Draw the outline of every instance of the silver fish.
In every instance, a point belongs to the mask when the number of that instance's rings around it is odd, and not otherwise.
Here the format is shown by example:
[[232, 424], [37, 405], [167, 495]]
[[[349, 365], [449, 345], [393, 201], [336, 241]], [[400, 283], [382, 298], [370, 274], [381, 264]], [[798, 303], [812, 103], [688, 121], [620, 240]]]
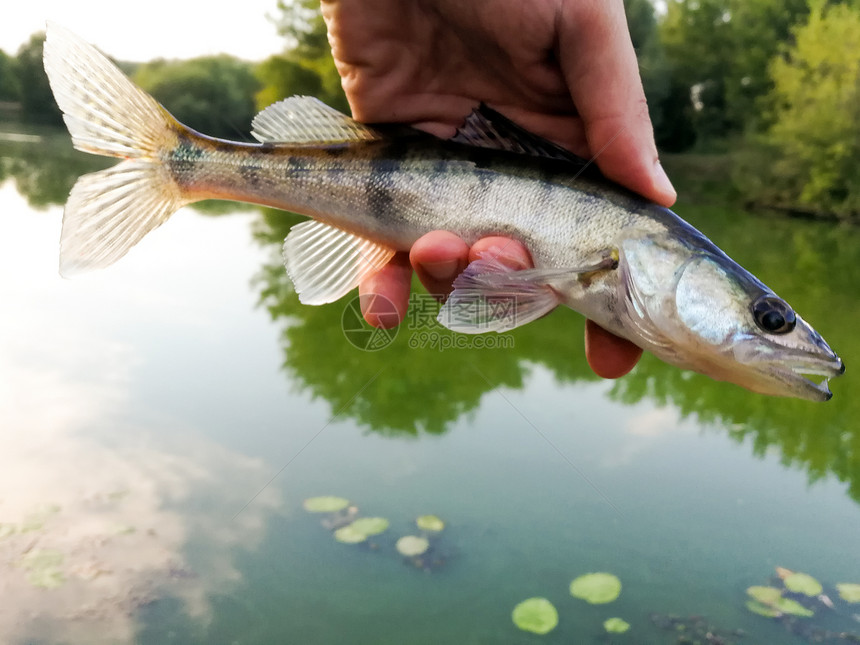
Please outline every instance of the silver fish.
[[[536, 268], [513, 272], [489, 256], [472, 263], [459, 278], [439, 317], [441, 324], [462, 333], [502, 332], [530, 322], [563, 303], [667, 362], [766, 394], [826, 401], [832, 396], [826, 380], [844, 372], [844, 365], [819, 334], [772, 291], [674, 213], [603, 179], [586, 161], [523, 130], [485, 106], [475, 111], [452, 140], [441, 140], [404, 126], [369, 126], [357, 122], [310, 97], [294, 97], [272, 105], [253, 119], [253, 134], [260, 144], [237, 143], [207, 137], [182, 125], [92, 46], [57, 25], [49, 25], [44, 52], [45, 69], [77, 149], [125, 159], [115, 167], [79, 178], [64, 209], [59, 269], [66, 275], [111, 264], [183, 205], [210, 198], [246, 201], [301, 213], [312, 218], [293, 227], [284, 244], [285, 265], [303, 304], [318, 304], [336, 301], [431, 229], [448, 229], [470, 243], [490, 234], [520, 239], [530, 250]], [[824, 377], [819, 384], [806, 376]]]

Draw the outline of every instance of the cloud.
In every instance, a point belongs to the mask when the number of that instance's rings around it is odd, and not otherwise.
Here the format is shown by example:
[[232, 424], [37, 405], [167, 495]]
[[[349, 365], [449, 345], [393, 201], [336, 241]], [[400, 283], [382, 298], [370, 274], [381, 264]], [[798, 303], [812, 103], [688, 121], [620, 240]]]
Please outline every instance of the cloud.
[[[56, 245], [41, 250], [38, 240], [49, 239], [59, 220], [41, 213], [16, 216], [15, 203], [0, 221], [0, 275], [14, 277], [0, 283], [0, 521], [0, 642], [10, 644], [36, 641], [92, 644], [132, 642], [137, 629], [137, 609], [166, 595], [180, 599], [189, 617], [204, 622], [212, 616], [209, 598], [239, 582], [242, 576], [234, 562], [237, 549], [254, 549], [264, 537], [268, 521], [282, 506], [277, 489], [266, 489], [235, 521], [231, 517], [271, 476], [265, 463], [206, 440], [199, 428], [181, 427], [178, 421], [160, 419], [159, 427], [139, 421], [131, 399], [135, 370], [142, 360], [133, 344], [110, 337], [86, 312], [106, 308], [99, 284], [73, 286], [56, 278]], [[8, 191], [0, 189], [0, 207], [9, 199]]]

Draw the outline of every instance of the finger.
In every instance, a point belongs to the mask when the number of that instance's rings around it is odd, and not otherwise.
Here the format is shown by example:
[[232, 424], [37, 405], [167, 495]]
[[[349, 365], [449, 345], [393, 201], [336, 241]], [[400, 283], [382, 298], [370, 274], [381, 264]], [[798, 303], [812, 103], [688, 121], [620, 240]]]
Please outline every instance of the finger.
[[469, 263], [479, 259], [485, 254], [489, 254], [510, 268], [517, 270], [532, 268], [533, 263], [529, 252], [521, 242], [506, 237], [496, 236], [491, 236], [482, 239], [475, 243], [469, 251]]
[[628, 30], [622, 0], [594, 0], [564, 3], [559, 28], [559, 53], [560, 63], [577, 110], [582, 118], [590, 151], [599, 167], [605, 175], [651, 200], [669, 207], [675, 201], [676, 193], [660, 164], [636, 58]]
[[465, 241], [452, 233], [444, 231], [433, 231], [419, 238], [413, 245], [410, 251], [409, 259], [419, 278], [430, 294], [441, 296], [447, 295], [451, 291], [454, 278], [462, 272], [468, 264], [469, 248]]
[[387, 329], [397, 326], [405, 317], [408, 306], [412, 272], [407, 254], [398, 252], [391, 261], [381, 270], [359, 285], [359, 291], [361, 310], [368, 324], [378, 328]]
[[631, 342], [614, 335], [599, 326], [591, 320], [587, 320], [585, 331], [585, 346], [586, 358], [590, 366], [595, 373], [603, 378], [614, 379], [625, 375], [633, 369], [641, 356], [642, 350]]

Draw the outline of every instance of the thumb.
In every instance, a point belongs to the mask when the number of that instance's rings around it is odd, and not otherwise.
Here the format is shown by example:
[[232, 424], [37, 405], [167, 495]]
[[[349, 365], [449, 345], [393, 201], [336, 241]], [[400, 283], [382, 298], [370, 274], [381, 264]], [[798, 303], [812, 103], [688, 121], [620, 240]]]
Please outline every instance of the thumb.
[[637, 61], [628, 30], [622, 0], [601, 0], [563, 3], [559, 24], [559, 58], [574, 104], [583, 121], [587, 142], [596, 163], [605, 176], [662, 205], [669, 206], [675, 201], [676, 193], [659, 160]]

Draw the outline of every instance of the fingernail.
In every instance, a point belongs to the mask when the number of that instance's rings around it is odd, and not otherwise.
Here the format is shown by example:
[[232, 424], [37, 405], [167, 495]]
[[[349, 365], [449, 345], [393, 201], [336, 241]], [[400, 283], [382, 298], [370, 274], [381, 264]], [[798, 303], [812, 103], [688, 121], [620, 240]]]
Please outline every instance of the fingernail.
[[655, 166], [655, 179], [654, 184], [657, 191], [671, 197], [672, 201], [677, 197], [677, 193], [664, 169], [658, 159]]
[[449, 260], [437, 262], [421, 264], [422, 269], [433, 278], [440, 281], [448, 281], [454, 278], [458, 272], [459, 264], [458, 260]]

